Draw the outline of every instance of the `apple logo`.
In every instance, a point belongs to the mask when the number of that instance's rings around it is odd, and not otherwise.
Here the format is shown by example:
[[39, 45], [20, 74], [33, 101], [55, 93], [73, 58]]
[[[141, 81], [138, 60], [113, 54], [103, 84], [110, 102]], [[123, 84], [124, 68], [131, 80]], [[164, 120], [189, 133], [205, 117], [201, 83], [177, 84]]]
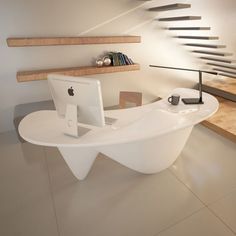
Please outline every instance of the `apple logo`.
[[74, 96], [74, 90], [71, 86], [68, 90], [69, 97], [70, 96]]

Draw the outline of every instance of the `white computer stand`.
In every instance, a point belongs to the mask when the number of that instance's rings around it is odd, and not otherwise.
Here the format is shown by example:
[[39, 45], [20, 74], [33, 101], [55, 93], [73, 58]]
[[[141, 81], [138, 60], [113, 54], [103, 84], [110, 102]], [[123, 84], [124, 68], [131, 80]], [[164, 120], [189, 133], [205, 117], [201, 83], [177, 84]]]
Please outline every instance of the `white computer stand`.
[[69, 104], [67, 104], [66, 109], [65, 122], [65, 126], [64, 133], [71, 136], [75, 137], [79, 137], [78, 130], [78, 109], [79, 109], [77, 105]]

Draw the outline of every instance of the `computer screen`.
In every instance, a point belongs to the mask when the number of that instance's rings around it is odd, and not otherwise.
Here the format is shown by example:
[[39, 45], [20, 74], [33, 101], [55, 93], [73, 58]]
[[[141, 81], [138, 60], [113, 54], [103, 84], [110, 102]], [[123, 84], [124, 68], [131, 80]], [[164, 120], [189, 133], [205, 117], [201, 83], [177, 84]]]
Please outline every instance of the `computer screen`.
[[78, 115], [77, 120], [78, 122], [101, 127], [105, 125], [104, 113], [103, 106], [101, 90], [100, 81], [95, 79], [80, 77], [67, 76], [63, 75], [53, 74], [48, 74], [48, 81], [51, 94], [59, 117], [65, 118], [68, 106], [69, 105], [76, 106], [78, 109]]

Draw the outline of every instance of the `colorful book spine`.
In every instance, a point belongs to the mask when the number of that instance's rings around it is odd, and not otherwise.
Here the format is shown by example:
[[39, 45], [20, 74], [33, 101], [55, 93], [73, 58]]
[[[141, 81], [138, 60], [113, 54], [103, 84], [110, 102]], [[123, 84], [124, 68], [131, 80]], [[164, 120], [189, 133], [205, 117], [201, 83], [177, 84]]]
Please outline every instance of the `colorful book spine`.
[[128, 56], [124, 54], [124, 58], [126, 63], [126, 65], [130, 65], [130, 62]]
[[116, 66], [131, 65], [135, 63], [126, 55], [120, 52], [109, 52], [108, 55], [111, 60], [111, 65]]

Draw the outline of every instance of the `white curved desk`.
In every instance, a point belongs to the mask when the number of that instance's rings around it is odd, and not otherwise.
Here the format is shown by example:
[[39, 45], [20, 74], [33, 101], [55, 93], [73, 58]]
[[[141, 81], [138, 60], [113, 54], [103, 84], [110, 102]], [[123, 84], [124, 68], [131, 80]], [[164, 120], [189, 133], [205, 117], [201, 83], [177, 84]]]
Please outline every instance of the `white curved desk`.
[[[218, 101], [211, 95], [203, 93], [203, 98], [204, 104], [200, 105], [184, 105], [181, 100], [179, 105], [175, 106], [169, 104], [166, 98], [156, 102], [138, 107], [126, 109], [105, 111], [105, 116], [117, 119], [114, 124], [101, 127], [96, 127], [79, 123], [79, 131], [85, 134], [78, 138], [68, 136], [63, 133], [64, 120], [59, 118], [56, 111], [40, 111], [29, 114], [22, 120], [19, 126], [19, 133], [25, 140], [36, 145], [51, 146], [57, 147], [75, 176], [79, 179], [84, 179], [87, 175], [96, 157], [99, 152], [103, 153], [112, 159], [132, 169], [140, 172], [149, 174], [158, 172], [170, 166], [176, 159], [182, 150], [191, 132], [193, 126], [207, 118], [217, 111], [218, 107]], [[182, 97], [198, 97], [198, 91], [190, 89], [177, 88], [170, 94], [177, 93]], [[83, 131], [90, 128], [88, 133]]]

